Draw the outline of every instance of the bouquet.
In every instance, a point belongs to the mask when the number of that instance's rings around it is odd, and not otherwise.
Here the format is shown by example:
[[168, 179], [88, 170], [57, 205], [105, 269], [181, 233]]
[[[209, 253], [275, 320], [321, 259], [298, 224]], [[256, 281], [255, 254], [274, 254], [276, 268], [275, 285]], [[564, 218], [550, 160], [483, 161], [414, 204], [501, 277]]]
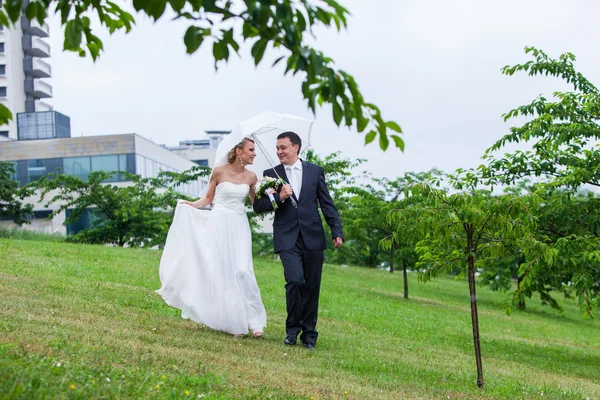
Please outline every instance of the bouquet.
[[277, 191], [278, 187], [287, 183], [283, 179], [279, 178], [273, 178], [268, 176], [264, 177], [258, 182], [256, 192], [256, 198], [260, 198], [264, 195], [267, 195], [271, 201], [274, 210], [278, 209], [278, 206], [273, 196], [269, 191], [272, 189]]

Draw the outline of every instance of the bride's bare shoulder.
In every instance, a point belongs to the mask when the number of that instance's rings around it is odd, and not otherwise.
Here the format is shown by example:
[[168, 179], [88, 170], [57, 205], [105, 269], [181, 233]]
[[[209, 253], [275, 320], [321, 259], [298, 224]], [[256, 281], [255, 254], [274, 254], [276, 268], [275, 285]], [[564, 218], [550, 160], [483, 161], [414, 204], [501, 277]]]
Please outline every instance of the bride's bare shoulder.
[[220, 166], [218, 166], [213, 169], [213, 175], [222, 175], [225, 171], [226, 173], [226, 166], [224, 165]]
[[251, 186], [255, 184], [256, 183], [258, 179], [256, 173], [255, 173], [252, 171], [248, 170], [246, 175], [246, 179], [247, 183]]

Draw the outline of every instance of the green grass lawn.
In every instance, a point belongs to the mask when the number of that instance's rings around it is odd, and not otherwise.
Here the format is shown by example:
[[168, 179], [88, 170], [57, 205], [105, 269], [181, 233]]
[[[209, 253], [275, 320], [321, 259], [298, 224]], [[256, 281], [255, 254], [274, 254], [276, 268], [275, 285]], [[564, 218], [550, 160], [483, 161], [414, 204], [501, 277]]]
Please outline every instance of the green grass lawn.
[[262, 259], [255, 260], [255, 269], [269, 318], [264, 339], [237, 339], [180, 318], [179, 312], [167, 306], [154, 291], [159, 287], [158, 270], [160, 252], [26, 240], [0, 239], [0, 398], [281, 398], [394, 399], [425, 398], [455, 399], [506, 398], [600, 399], [600, 320], [583, 320], [574, 301], [560, 301], [566, 312], [562, 315], [534, 300], [528, 302], [526, 311], [507, 316], [502, 309], [506, 296], [480, 287], [478, 292], [485, 389], [477, 389], [467, 282], [444, 277], [423, 285], [410, 275], [410, 301], [402, 298], [402, 275], [358, 268], [325, 265], [320, 310], [318, 351], [311, 353], [298, 346], [292, 348], [283, 346], [285, 306], [282, 271], [279, 262]]

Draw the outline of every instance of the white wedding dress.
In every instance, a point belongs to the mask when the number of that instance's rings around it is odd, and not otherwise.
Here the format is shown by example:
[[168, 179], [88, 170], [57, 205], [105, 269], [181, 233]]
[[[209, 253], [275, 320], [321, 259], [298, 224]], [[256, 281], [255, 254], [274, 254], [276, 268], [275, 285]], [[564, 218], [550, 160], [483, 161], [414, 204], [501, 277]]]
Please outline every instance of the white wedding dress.
[[185, 204], [178, 204], [175, 210], [174, 219], [169, 231], [161, 260], [159, 273], [162, 287], [157, 291], [168, 305], [182, 310], [182, 317], [205, 325], [213, 329], [234, 334], [246, 334], [250, 331], [263, 331], [266, 325], [266, 314], [253, 270], [251, 232], [245, 210], [244, 202], [249, 192], [249, 185], [223, 182], [216, 187], [212, 210], [200, 210]]

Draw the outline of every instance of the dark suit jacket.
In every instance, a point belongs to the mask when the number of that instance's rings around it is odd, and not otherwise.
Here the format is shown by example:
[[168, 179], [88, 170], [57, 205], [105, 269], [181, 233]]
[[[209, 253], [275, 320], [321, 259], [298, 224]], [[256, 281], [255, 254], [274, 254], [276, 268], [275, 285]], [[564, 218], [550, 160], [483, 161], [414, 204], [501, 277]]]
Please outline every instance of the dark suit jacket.
[[[297, 209], [289, 197], [282, 203], [278, 193], [273, 195], [279, 207], [275, 212], [273, 227], [274, 249], [275, 253], [291, 250], [295, 245], [300, 231], [307, 250], [314, 251], [323, 251], [326, 247], [325, 235], [318, 209], [319, 205], [332, 234], [332, 238], [339, 237], [343, 239], [342, 227], [339, 215], [327, 188], [323, 168], [314, 164], [302, 161], [303, 168], [301, 189], [299, 199], [294, 192], [293, 196], [297, 203]], [[274, 210], [268, 196], [263, 195], [256, 199], [253, 206], [255, 212], [260, 213]], [[277, 174], [287, 182], [289, 182], [284, 166], [280, 164], [273, 169], [265, 170], [262, 175], [277, 178]]]

